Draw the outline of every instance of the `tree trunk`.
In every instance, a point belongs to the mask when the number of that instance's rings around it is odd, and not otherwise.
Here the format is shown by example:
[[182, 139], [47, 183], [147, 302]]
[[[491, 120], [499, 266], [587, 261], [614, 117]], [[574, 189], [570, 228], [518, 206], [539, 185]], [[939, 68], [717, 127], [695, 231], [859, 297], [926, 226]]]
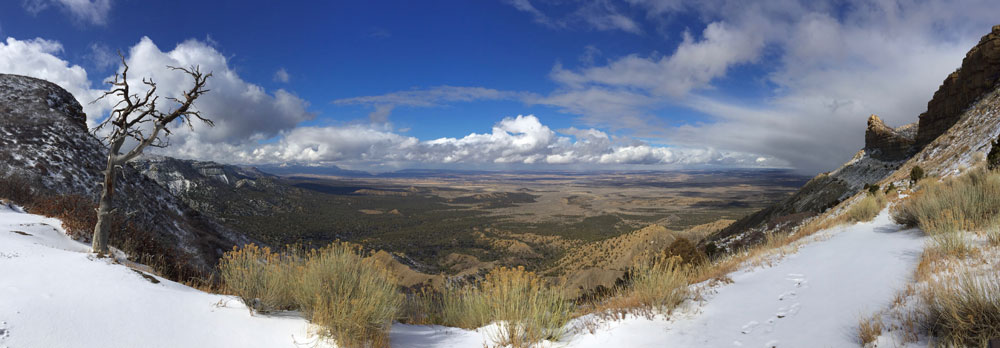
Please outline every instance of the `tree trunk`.
[[114, 141], [111, 145], [108, 156], [107, 167], [104, 172], [105, 176], [102, 188], [102, 193], [97, 212], [97, 222], [93, 233], [92, 244], [92, 251], [99, 256], [103, 256], [108, 254], [108, 246], [107, 244], [111, 221], [109, 217], [113, 209], [113, 203], [116, 163], [116, 158], [123, 141]]

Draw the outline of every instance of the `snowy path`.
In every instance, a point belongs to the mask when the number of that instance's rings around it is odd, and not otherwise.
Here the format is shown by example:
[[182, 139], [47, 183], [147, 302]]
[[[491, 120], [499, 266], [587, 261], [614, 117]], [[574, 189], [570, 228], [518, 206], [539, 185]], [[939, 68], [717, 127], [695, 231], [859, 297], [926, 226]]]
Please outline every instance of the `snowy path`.
[[13, 211], [0, 204], [0, 348], [48, 347], [317, 347], [307, 332], [309, 324], [298, 316], [276, 317], [250, 316], [248, 310], [238, 301], [226, 296], [210, 294], [159, 278], [156, 285], [129, 268], [102, 260], [96, 260], [87, 254], [89, 247], [70, 239], [58, 228], [61, 224], [58, 220]]
[[831, 234], [830, 238], [806, 244], [795, 254], [789, 255], [772, 267], [734, 273], [730, 275], [734, 283], [717, 288], [715, 294], [705, 294], [707, 301], [695, 314], [680, 315], [669, 322], [661, 320], [633, 319], [610, 324], [610, 329], [577, 336], [569, 342], [571, 347], [597, 347], [604, 348], [626, 344], [629, 348], [657, 347], [857, 347], [856, 332], [858, 320], [890, 303], [896, 291], [902, 289], [910, 278], [924, 246], [924, 239], [917, 230], [900, 231], [900, 227], [892, 222], [885, 210], [873, 222], [839, 227], [819, 233]]

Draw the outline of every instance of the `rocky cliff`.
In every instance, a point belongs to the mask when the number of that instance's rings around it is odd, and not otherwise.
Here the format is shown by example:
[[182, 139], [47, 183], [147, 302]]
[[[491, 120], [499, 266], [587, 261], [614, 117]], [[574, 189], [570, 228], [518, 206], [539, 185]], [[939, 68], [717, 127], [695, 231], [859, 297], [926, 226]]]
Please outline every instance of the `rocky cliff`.
[[906, 159], [914, 153], [914, 148], [916, 132], [916, 124], [905, 125], [897, 129], [889, 128], [878, 116], [873, 114], [868, 119], [865, 137], [865, 151], [869, 153], [874, 158], [885, 161], [897, 161]]
[[[0, 176], [17, 176], [30, 179], [32, 188], [37, 192], [62, 195], [73, 194], [90, 198], [96, 202], [107, 154], [107, 148], [87, 130], [85, 115], [79, 102], [69, 93], [55, 84], [42, 80], [16, 75], [0, 74]], [[226, 228], [192, 209], [166, 189], [131, 166], [125, 166], [116, 186], [115, 205], [129, 220], [175, 246], [193, 266], [205, 271], [212, 269], [222, 252], [247, 241], [243, 235]]]
[[144, 155], [132, 163], [134, 167], [181, 199], [188, 205], [200, 212], [226, 224], [226, 216], [266, 216], [291, 209], [295, 206], [286, 198], [293, 191], [298, 192], [298, 189], [282, 182], [276, 177], [253, 168], [222, 164], [204, 161], [185, 160], [161, 156]]
[[934, 140], [949, 129], [957, 122], [964, 111], [984, 94], [993, 91], [1000, 77], [1000, 24], [993, 27], [990, 33], [981, 38], [980, 42], [968, 52], [959, 69], [948, 76], [928, 104], [928, 110], [919, 116], [919, 124], [916, 145], [921, 148]]

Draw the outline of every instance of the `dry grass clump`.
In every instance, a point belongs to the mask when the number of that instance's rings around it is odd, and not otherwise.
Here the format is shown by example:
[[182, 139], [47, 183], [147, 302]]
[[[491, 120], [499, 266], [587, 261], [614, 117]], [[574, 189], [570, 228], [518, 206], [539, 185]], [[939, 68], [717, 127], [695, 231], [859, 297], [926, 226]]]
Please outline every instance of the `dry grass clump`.
[[495, 331], [491, 332], [494, 342], [502, 346], [527, 347], [543, 340], [557, 340], [565, 334], [564, 327], [572, 317], [574, 309], [572, 303], [560, 289], [547, 283], [535, 273], [526, 271], [523, 267], [511, 268], [501, 267], [488, 272], [483, 279], [471, 282], [461, 286], [449, 286], [441, 293], [424, 300], [430, 303], [424, 307], [437, 308], [431, 311], [431, 321], [439, 321], [440, 324], [471, 329], [480, 327], [490, 323], [496, 323]]
[[697, 266], [709, 261], [706, 252], [696, 247], [696, 245], [686, 238], [682, 237], [677, 237], [666, 249], [666, 254], [672, 256], [677, 256], [681, 258], [681, 263]]
[[684, 264], [684, 260], [677, 256], [669, 256], [665, 253], [637, 262], [630, 270], [631, 278], [624, 296], [638, 307], [668, 312], [681, 303], [689, 294], [688, 284], [690, 272], [690, 268]]
[[543, 340], [557, 340], [565, 334], [564, 327], [574, 315], [574, 305], [561, 289], [548, 283], [535, 273], [526, 271], [523, 267], [512, 268], [501, 267], [492, 270], [481, 279], [460, 283], [450, 283], [440, 291], [423, 290], [411, 295], [407, 298], [405, 318], [410, 324], [436, 324], [471, 329], [475, 329], [493, 323], [490, 334], [494, 342], [501, 346], [528, 347]]
[[941, 182], [930, 180], [924, 180], [919, 183], [922, 189], [896, 206], [893, 212], [893, 217], [896, 222], [909, 226], [919, 226], [922, 230], [931, 235], [943, 232], [952, 232], [962, 230], [970, 231], [991, 227], [995, 217], [1000, 211], [1000, 173], [986, 171], [980, 167], [960, 177]]
[[335, 243], [318, 250], [312, 250], [306, 254], [302, 264], [296, 267], [297, 279], [292, 291], [296, 303], [313, 323], [324, 327], [324, 334], [335, 338], [340, 345], [348, 347], [389, 346], [388, 333], [391, 324], [402, 304], [403, 298], [398, 291], [393, 276], [385, 266], [370, 258], [362, 258], [359, 248], [347, 243]]
[[294, 267], [291, 259], [278, 253], [272, 252], [268, 247], [260, 248], [253, 244], [249, 244], [240, 249], [234, 247], [233, 251], [226, 253], [220, 260], [219, 265], [220, 275], [225, 284], [225, 289], [238, 297], [253, 311], [265, 313], [275, 310], [291, 309], [296, 306], [291, 294]]
[[967, 242], [962, 232], [958, 231], [953, 231], [951, 232], [939, 232], [930, 236], [931, 249], [934, 248], [944, 254], [958, 257], [962, 257], [970, 254], [973, 249]]
[[930, 330], [939, 338], [942, 345], [969, 347], [986, 347], [990, 340], [1000, 338], [1000, 276], [993, 274], [979, 276], [966, 272], [952, 279], [933, 283], [925, 293], [925, 301], [928, 307], [927, 317]]
[[860, 320], [859, 322], [858, 337], [862, 345], [866, 345], [876, 340], [881, 335], [883, 328], [883, 324], [877, 314], [870, 318]]
[[987, 239], [991, 245], [996, 246], [1000, 246], [1000, 224], [993, 226], [986, 230], [986, 235]]
[[277, 254], [266, 248], [260, 248], [252, 244], [227, 253], [220, 262], [220, 273], [227, 289], [236, 295], [250, 308], [257, 311], [288, 309], [299, 309], [313, 323], [322, 327], [321, 334], [334, 338], [341, 347], [385, 347], [389, 346], [388, 331], [402, 304], [403, 296], [398, 291], [393, 276], [386, 267], [373, 259], [363, 257], [359, 247], [346, 243], [335, 243], [318, 250], [312, 250], [301, 256]]
[[865, 222], [870, 221], [875, 218], [878, 214], [885, 206], [887, 202], [886, 195], [880, 191], [876, 191], [878, 192], [866, 194], [861, 200], [850, 207], [846, 214], [848, 221], [853, 222]]

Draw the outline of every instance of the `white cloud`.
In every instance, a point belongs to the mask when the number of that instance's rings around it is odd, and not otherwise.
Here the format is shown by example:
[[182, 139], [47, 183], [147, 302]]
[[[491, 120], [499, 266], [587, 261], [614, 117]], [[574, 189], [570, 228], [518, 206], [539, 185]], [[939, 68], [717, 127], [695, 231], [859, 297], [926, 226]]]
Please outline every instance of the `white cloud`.
[[496, 124], [489, 133], [473, 133], [460, 138], [443, 138], [424, 140], [398, 134], [388, 129], [362, 125], [353, 125], [338, 127], [301, 127], [285, 132], [278, 142], [251, 147], [240, 148], [228, 147], [218, 153], [226, 153], [244, 163], [335, 163], [357, 168], [402, 167], [409, 165], [463, 165], [476, 164], [499, 165], [652, 165], [661, 167], [700, 164], [714, 164], [748, 166], [773, 166], [784, 164], [771, 158], [759, 159], [757, 155], [692, 148], [666, 148], [635, 142], [624, 144], [614, 141], [604, 132], [594, 129], [580, 129], [572, 128], [556, 132], [541, 123], [537, 117], [530, 115], [505, 118]]
[[[550, 77], [562, 86], [536, 102], [563, 107], [565, 111], [581, 114], [585, 124], [600, 125], [630, 120], [629, 129], [659, 129], [661, 142], [691, 147], [736, 150], [764, 154], [787, 160], [806, 173], [832, 169], [847, 159], [862, 146], [866, 116], [874, 112], [894, 126], [915, 121], [942, 80], [961, 63], [962, 57], [995, 22], [995, 14], [1000, 12], [1000, 2], [983, 0], [874, 1], [853, 0], [845, 4], [829, 1], [799, 1], [751, 2], [732, 0], [683, 1], [661, 0], [629, 0], [630, 6], [645, 10], [647, 18], [665, 22], [682, 15], [702, 19], [706, 25], [698, 36], [684, 31], [682, 42], [668, 55], [632, 53], [599, 66], [585, 65], [576, 69], [555, 65]], [[715, 92], [715, 85], [735, 67], [750, 66], [766, 74], [756, 82], [768, 97], [753, 104]], [[701, 123], [662, 127], [655, 116], [664, 105], [685, 107], [712, 117]], [[596, 94], [606, 102], [594, 102]]]
[[290, 81], [290, 76], [286, 69], [283, 67], [276, 71], [274, 75], [273, 80], [278, 82], [287, 83]]
[[74, 19], [94, 25], [107, 25], [108, 15], [111, 9], [111, 0], [24, 0], [22, 4], [26, 11], [34, 15], [46, 10], [49, 6], [54, 5], [64, 11], [68, 12]]
[[[198, 66], [204, 72], [210, 72], [214, 75], [208, 80], [207, 87], [210, 91], [197, 101], [196, 107], [217, 125], [212, 128], [201, 126], [192, 131], [181, 125], [177, 125], [173, 142], [176, 144], [191, 141], [201, 144], [224, 143], [235, 144], [251, 142], [276, 136], [279, 132], [293, 128], [301, 122], [312, 119], [315, 115], [307, 110], [307, 102], [282, 89], [269, 93], [261, 86], [244, 81], [228, 64], [227, 58], [211, 46], [196, 40], [186, 40], [169, 51], [162, 51], [149, 37], [144, 37], [130, 49], [126, 60], [129, 66], [130, 84], [141, 91], [141, 78], [152, 78], [157, 84], [159, 94], [166, 96], [178, 96], [192, 85], [190, 77], [183, 73], [171, 70], [167, 66], [187, 67]], [[170, 107], [164, 103], [161, 107]]]

